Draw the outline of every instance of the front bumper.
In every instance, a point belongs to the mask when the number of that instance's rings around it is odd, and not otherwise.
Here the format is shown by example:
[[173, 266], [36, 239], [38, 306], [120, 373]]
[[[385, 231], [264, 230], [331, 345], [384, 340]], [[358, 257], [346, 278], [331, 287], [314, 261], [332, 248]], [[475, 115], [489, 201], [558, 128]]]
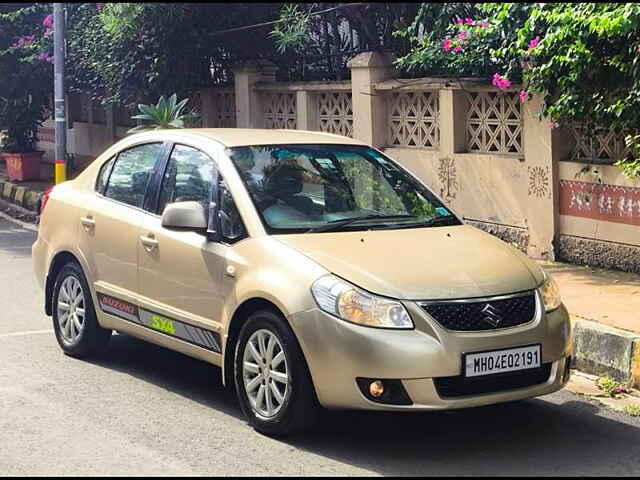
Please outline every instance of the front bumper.
[[[569, 316], [564, 305], [549, 314], [544, 313], [538, 297], [537, 314], [534, 322], [506, 329], [478, 332], [455, 332], [444, 329], [412, 301], [404, 303], [416, 326], [414, 330], [375, 329], [345, 322], [317, 309], [301, 312], [290, 317], [290, 322], [305, 355], [320, 403], [327, 408], [349, 408], [383, 410], [431, 410], [464, 408], [522, 399], [548, 394], [561, 389], [569, 378], [565, 374], [572, 346]], [[496, 392], [456, 397], [443, 397], [438, 394], [433, 378], [455, 376], [462, 374], [462, 354], [535, 344], [542, 344], [542, 364], [551, 363], [550, 375], [546, 381], [532, 386]], [[366, 398], [355, 383], [358, 377], [363, 378], [400, 380], [412, 402], [412, 405], [394, 405], [377, 403]]]

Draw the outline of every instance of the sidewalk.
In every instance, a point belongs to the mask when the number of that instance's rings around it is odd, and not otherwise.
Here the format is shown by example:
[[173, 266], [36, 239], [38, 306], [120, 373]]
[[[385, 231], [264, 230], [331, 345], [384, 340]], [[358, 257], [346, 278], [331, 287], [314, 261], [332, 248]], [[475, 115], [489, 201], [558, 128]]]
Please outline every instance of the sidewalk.
[[560, 286], [560, 293], [567, 308], [571, 314], [577, 317], [598, 322], [602, 324], [640, 334], [640, 275], [594, 267], [554, 262], [538, 262], [553, 276]]
[[573, 366], [577, 369], [590, 374], [609, 376], [618, 381], [640, 386], [640, 275], [593, 267], [552, 262], [538, 261], [558, 282], [562, 299], [572, 318], [574, 342]]

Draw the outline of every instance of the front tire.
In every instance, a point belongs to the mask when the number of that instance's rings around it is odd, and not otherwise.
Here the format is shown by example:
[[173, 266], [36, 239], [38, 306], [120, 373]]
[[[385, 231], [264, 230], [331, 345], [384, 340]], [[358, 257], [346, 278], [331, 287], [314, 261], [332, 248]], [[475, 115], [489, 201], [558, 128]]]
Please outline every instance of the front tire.
[[80, 265], [74, 262], [70, 262], [63, 266], [57, 275], [54, 286], [52, 312], [53, 326], [57, 341], [65, 354], [75, 357], [89, 357], [103, 352], [106, 348], [110, 339], [112, 331], [101, 327], [98, 323], [89, 287]]
[[314, 425], [320, 409], [307, 365], [297, 340], [282, 316], [270, 310], [263, 310], [251, 313], [240, 332], [234, 355], [234, 372], [236, 391], [241, 407], [250, 424], [259, 432], [272, 436], [283, 436], [297, 433]]

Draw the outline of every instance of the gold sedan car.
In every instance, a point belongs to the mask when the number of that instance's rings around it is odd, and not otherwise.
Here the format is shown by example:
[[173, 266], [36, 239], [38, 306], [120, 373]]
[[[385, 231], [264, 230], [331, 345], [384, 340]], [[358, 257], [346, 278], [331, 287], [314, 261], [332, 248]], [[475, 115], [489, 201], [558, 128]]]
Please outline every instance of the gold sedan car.
[[509, 245], [461, 221], [459, 217], [414, 176], [379, 151], [356, 140], [316, 132], [240, 129], [189, 129], [146, 132], [129, 136], [108, 149], [75, 179], [56, 186], [44, 196], [38, 237], [33, 247], [34, 271], [44, 291], [46, 313], [52, 316], [56, 337], [65, 354], [81, 357], [103, 352], [114, 329], [222, 367], [224, 383], [235, 388], [242, 410], [256, 430], [273, 435], [290, 434], [312, 425], [321, 408], [409, 411], [463, 408], [517, 400], [551, 393], [563, 387], [570, 374], [571, 326], [554, 281], [534, 262]]

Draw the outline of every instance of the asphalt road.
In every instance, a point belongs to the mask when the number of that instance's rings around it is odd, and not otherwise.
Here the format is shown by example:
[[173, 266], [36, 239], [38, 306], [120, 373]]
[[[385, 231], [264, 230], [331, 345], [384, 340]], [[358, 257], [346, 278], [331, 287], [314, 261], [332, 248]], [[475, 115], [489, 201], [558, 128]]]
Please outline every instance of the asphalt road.
[[0, 475], [326, 475], [640, 475], [640, 420], [594, 405], [567, 391], [526, 402], [451, 412], [420, 414], [389, 414], [358, 412], [330, 412], [318, 429], [299, 438], [282, 441], [261, 436], [247, 426], [234, 399], [221, 385], [218, 368], [127, 336], [114, 336], [108, 355], [98, 360], [80, 361], [61, 354], [42, 306], [42, 294], [32, 274], [30, 248], [36, 234], [0, 218]]

